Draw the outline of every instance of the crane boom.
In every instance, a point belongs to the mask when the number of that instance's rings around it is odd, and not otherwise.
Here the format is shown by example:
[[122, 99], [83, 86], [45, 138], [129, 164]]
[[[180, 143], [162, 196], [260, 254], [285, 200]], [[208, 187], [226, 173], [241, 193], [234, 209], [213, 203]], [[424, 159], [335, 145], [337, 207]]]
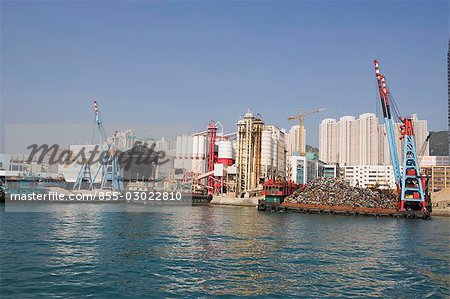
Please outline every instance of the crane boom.
[[394, 170], [394, 177], [398, 188], [401, 181], [401, 172], [397, 149], [395, 139], [392, 116], [390, 108], [389, 95], [389, 91], [386, 85], [385, 77], [381, 74], [379, 68], [379, 64], [376, 59], [374, 62], [377, 81], [380, 99], [382, 108], [387, 138], [388, 139], [390, 155], [391, 162]]
[[427, 183], [425, 178], [420, 175], [414, 130], [414, 124], [412, 119], [408, 117], [406, 118], [400, 117], [401, 124], [400, 129], [400, 139], [404, 141], [403, 162], [403, 169], [401, 169], [398, 156], [390, 106], [390, 92], [387, 87], [385, 77], [381, 74], [378, 61], [376, 59], [374, 63], [380, 99], [382, 107], [387, 136], [392, 164], [394, 169], [394, 174], [399, 195], [399, 209], [402, 211], [406, 210], [425, 211], [430, 203], [428, 193], [425, 191]]

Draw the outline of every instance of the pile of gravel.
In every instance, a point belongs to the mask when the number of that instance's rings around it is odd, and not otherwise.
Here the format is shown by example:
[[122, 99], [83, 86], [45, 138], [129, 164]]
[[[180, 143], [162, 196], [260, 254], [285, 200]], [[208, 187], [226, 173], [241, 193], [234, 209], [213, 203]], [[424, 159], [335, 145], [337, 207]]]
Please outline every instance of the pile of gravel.
[[374, 190], [365, 188], [353, 187], [348, 183], [341, 179], [327, 178], [318, 178], [308, 182], [304, 189], [297, 190], [291, 195], [285, 199], [285, 202], [311, 204], [318, 204], [334, 206], [345, 206], [371, 208], [384, 208], [393, 209], [397, 207], [397, 194], [394, 192], [388, 194], [384, 193], [379, 190]]

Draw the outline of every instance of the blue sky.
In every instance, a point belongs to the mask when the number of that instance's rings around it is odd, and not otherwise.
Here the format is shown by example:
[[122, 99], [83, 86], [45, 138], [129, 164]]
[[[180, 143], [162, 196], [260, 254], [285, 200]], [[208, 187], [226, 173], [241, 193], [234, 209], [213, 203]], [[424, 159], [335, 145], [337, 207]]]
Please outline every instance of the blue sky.
[[286, 118], [297, 111], [325, 107], [325, 111], [306, 119], [309, 144], [317, 145], [318, 125], [323, 118], [377, 112], [373, 59], [378, 58], [402, 114], [417, 113], [420, 118], [429, 120], [429, 130], [447, 130], [447, 85], [446, 58], [449, 33], [449, 1], [310, 1], [156, 2], [149, 1], [1, 2], [1, 77], [2, 123], [56, 123], [92, 123], [92, 98], [97, 96], [106, 121], [117, 123], [190, 123], [195, 130], [203, 130], [211, 119], [220, 121], [228, 132], [234, 131], [236, 120], [249, 108], [262, 115], [265, 122], [287, 128], [292, 124]]

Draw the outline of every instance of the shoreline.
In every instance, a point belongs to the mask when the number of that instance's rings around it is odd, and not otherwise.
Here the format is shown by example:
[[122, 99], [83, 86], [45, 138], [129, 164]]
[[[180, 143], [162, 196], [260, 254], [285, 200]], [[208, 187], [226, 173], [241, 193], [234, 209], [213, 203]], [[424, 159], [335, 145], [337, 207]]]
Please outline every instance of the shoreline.
[[[263, 199], [263, 197], [245, 198], [237, 198], [232, 196], [222, 195], [215, 195], [209, 205], [221, 206], [225, 206], [248, 207], [257, 207], [259, 199]], [[435, 216], [440, 217], [450, 217], [450, 209], [433, 209], [433, 212], [429, 213], [431, 217]]]
[[256, 207], [254, 208], [256, 208], [258, 204], [258, 200], [263, 198], [263, 197], [241, 198], [237, 198], [233, 196], [224, 195], [226, 196], [219, 195], [215, 195], [217, 196], [213, 196], [213, 198], [210, 203], [210, 205], [231, 206]]
[[430, 215], [433, 217], [433, 216], [446, 217], [450, 217], [450, 209], [433, 209], [433, 210]]

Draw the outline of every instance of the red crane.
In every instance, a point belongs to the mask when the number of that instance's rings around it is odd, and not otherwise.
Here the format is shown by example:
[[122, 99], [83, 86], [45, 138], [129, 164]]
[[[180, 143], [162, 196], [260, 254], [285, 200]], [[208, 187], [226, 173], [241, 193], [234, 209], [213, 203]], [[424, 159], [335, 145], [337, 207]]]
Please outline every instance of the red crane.
[[[215, 145], [217, 129], [216, 123], [213, 121], [211, 121], [208, 126], [208, 140], [209, 144], [208, 165], [208, 172], [214, 171], [214, 164], [216, 160], [215, 149]], [[208, 178], [207, 186], [209, 187], [208, 190], [209, 192], [213, 192], [214, 186], [214, 181], [212, 176], [210, 175]]]
[[[396, 183], [400, 198], [399, 207], [401, 211], [407, 210], [420, 211], [431, 211], [430, 201], [426, 186], [428, 180], [420, 175], [414, 130], [413, 120], [409, 117], [402, 117], [396, 109], [396, 105], [392, 101], [392, 97], [390, 91], [387, 86], [385, 76], [381, 74], [378, 61], [376, 59], [374, 62], [377, 81], [378, 85], [379, 95], [382, 107], [385, 126], [389, 145], [391, 162], [393, 166]], [[397, 150], [395, 136], [393, 128], [393, 123], [391, 107], [392, 107], [396, 116], [401, 123], [400, 130], [400, 140], [404, 141], [403, 164], [403, 168], [401, 170]]]

